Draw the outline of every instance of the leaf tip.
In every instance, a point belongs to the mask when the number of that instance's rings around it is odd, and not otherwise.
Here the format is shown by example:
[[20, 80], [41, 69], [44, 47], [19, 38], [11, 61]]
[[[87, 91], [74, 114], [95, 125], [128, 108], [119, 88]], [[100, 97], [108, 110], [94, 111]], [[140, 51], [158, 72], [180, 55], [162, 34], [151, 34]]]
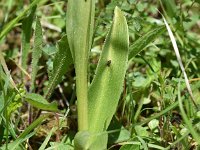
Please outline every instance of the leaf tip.
[[123, 13], [122, 12], [121, 9], [117, 6], [116, 5], [114, 12], [115, 15], [119, 15]]

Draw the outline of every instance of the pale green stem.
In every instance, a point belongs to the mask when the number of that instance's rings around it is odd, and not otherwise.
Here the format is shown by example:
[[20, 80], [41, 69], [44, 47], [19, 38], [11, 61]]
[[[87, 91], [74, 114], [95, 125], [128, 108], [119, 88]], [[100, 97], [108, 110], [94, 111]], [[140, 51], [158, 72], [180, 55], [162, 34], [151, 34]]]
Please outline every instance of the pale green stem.
[[[75, 67], [76, 69], [76, 87], [77, 99], [78, 121], [78, 125], [79, 131], [86, 130], [88, 129], [88, 93], [87, 70], [87, 56], [81, 58], [77, 61], [83, 62], [85, 63], [77, 63]], [[88, 53], [87, 51], [85, 54]], [[76, 60], [75, 62], [77, 62]], [[83, 59], [85, 60], [82, 60]]]

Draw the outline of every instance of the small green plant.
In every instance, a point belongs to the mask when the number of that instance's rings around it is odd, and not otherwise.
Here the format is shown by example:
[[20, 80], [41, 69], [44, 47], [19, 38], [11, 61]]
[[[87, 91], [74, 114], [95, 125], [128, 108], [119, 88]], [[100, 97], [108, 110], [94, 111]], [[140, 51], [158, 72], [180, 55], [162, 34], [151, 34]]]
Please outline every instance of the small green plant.
[[115, 7], [114, 17], [112, 25], [108, 34], [105, 41], [103, 50], [96, 71], [96, 75], [93, 80], [91, 84], [88, 89], [88, 77], [87, 73], [88, 69], [88, 54], [89, 54], [92, 42], [94, 21], [94, 10], [95, 4], [93, 0], [81, 1], [77, 4], [76, 1], [71, 0], [68, 2], [67, 23], [67, 31], [68, 39], [75, 66], [76, 76], [76, 89], [77, 93], [78, 115], [78, 123], [79, 131], [75, 139], [75, 149], [106, 149], [107, 145], [107, 134], [102, 131], [106, 131], [114, 114], [115, 113], [122, 89], [124, 79], [127, 66], [128, 54], [128, 45], [129, 41], [128, 36], [128, 27], [125, 18], [119, 8]]
[[[177, 17], [177, 7], [175, 1], [159, 1], [158, 4], [128, 0], [111, 1], [107, 0], [69, 0], [65, 2], [51, 2], [62, 17], [61, 30], [45, 22], [40, 13], [39, 0], [34, 0], [12, 20], [0, 29], [0, 43], [4, 41], [5, 36], [16, 26], [21, 29], [21, 55], [17, 55], [20, 59], [20, 65], [0, 50], [0, 131], [0, 150], [25, 149], [30, 146], [29, 140], [38, 133], [35, 129], [46, 120], [56, 120], [45, 139], [39, 145], [38, 150], [51, 149], [102, 150], [120, 146], [120, 150], [135, 149], [170, 149], [174, 147], [189, 149], [199, 144], [199, 112], [198, 108], [199, 102], [194, 98], [199, 97], [199, 82], [190, 86], [186, 74], [188, 68], [197, 68], [198, 60], [193, 61], [194, 55], [184, 51], [183, 63], [188, 57], [192, 56], [185, 68], [180, 58], [179, 51], [177, 56], [179, 64], [171, 58], [176, 58], [171, 51], [171, 42], [164, 36], [158, 40], [159, 35], [168, 32], [174, 47], [189, 48], [199, 47], [199, 43], [192, 39], [192, 33], [185, 41], [183, 31], [187, 18], [184, 13]], [[59, 41], [49, 49], [44, 41], [45, 30], [44, 25], [59, 31]], [[65, 120], [70, 118], [72, 122], [74, 113], [77, 117], [77, 128], [71, 132], [67, 132], [61, 135], [61, 130], [68, 126], [68, 120], [65, 125]], [[148, 14], [160, 14], [155, 12], [159, 5], [170, 23], [170, 28], [164, 18], [165, 26], [159, 21], [163, 18], [158, 15], [156, 21], [147, 15]], [[13, 77], [7, 65], [8, 60], [16, 63], [19, 73], [17, 78]], [[59, 109], [59, 105], [55, 98], [55, 93], [66, 101], [64, 110]], [[96, 50], [100, 58], [93, 58], [96, 62], [97, 67], [92, 68], [90, 60]], [[73, 83], [65, 81], [67, 72], [75, 69], [75, 75], [69, 75]], [[70, 86], [71, 98], [68, 102], [64, 92]], [[26, 123], [22, 117], [24, 106], [27, 106]], [[189, 97], [185, 91], [184, 87], [187, 87], [194, 103], [188, 101]], [[178, 111], [180, 121], [177, 126], [173, 124], [177, 121], [174, 114]], [[186, 86], [178, 67], [180, 63], [186, 82]], [[176, 44], [172, 31], [175, 33], [180, 45]], [[44, 6], [53, 7], [47, 2], [41, 1], [41, 4], [48, 3]], [[193, 78], [199, 75], [198, 72], [188, 77]], [[73, 103], [77, 106], [74, 112], [72, 108]], [[54, 132], [57, 140], [52, 142]], [[37, 84], [42, 76], [42, 85]], [[55, 14], [49, 18], [60, 18]], [[7, 6], [11, 6], [13, 1], [9, 1]], [[190, 4], [189, 8], [194, 5], [195, 1]], [[29, 56], [31, 58], [30, 65], [28, 65]], [[103, 44], [102, 48], [97, 43]], [[193, 96], [192, 90], [196, 91]], [[54, 54], [49, 54], [52, 50]], [[177, 21], [174, 24], [173, 19]], [[155, 24], [157, 20], [159, 25]], [[192, 63], [192, 67], [188, 64]]]

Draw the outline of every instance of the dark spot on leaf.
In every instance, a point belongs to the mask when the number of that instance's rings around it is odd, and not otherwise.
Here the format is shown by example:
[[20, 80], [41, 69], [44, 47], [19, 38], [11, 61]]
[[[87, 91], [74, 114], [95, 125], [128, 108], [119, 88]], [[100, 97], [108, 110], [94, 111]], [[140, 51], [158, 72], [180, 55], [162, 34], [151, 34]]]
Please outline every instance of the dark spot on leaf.
[[108, 60], [106, 64], [109, 68], [111, 64], [111, 60]]

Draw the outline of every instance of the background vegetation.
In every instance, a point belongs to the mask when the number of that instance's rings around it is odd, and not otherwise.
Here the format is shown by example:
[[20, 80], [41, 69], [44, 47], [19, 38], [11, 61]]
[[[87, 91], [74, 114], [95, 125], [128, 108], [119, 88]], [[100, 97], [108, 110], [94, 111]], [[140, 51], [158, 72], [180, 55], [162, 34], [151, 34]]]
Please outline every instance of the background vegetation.
[[[200, 122], [200, 70], [199, 66], [200, 62], [200, 22], [200, 0], [99, 0], [96, 2], [95, 19], [94, 38], [89, 59], [89, 77], [90, 82], [94, 78], [95, 72], [104, 41], [111, 25], [115, 6], [118, 6], [124, 13], [128, 23], [129, 31], [130, 50], [134, 49], [140, 50], [139, 54], [130, 53], [128, 65], [122, 93], [118, 105], [117, 111], [114, 116], [108, 130], [108, 149], [119, 149], [123, 150], [132, 149], [199, 149]], [[64, 75], [59, 77], [58, 81], [59, 85], [53, 90], [47, 88], [52, 79], [50, 76], [58, 71], [53, 66], [54, 60], [68, 62], [71, 58], [62, 58], [61, 46], [66, 39], [62, 36], [66, 34], [66, 23], [67, 1], [44, 0], [36, 1], [33, 6], [29, 0], [20, 1], [8, 0], [1, 0], [0, 5], [0, 58], [1, 62], [0, 71], [0, 149], [52, 149], [73, 149], [73, 140], [78, 128], [77, 123], [77, 109], [75, 85], [75, 73], [73, 64], [70, 65], [68, 70], [63, 70]], [[184, 66], [192, 88], [195, 106], [185, 84], [184, 77], [179, 66], [173, 47], [160, 12], [165, 16], [174, 34]], [[45, 96], [41, 98], [37, 95], [24, 93], [37, 93]], [[38, 49], [39, 53], [34, 53], [34, 49]], [[46, 98], [49, 102], [48, 104], [43, 98]], [[59, 109], [59, 113], [53, 113]], [[47, 110], [41, 112], [39, 109]]]

